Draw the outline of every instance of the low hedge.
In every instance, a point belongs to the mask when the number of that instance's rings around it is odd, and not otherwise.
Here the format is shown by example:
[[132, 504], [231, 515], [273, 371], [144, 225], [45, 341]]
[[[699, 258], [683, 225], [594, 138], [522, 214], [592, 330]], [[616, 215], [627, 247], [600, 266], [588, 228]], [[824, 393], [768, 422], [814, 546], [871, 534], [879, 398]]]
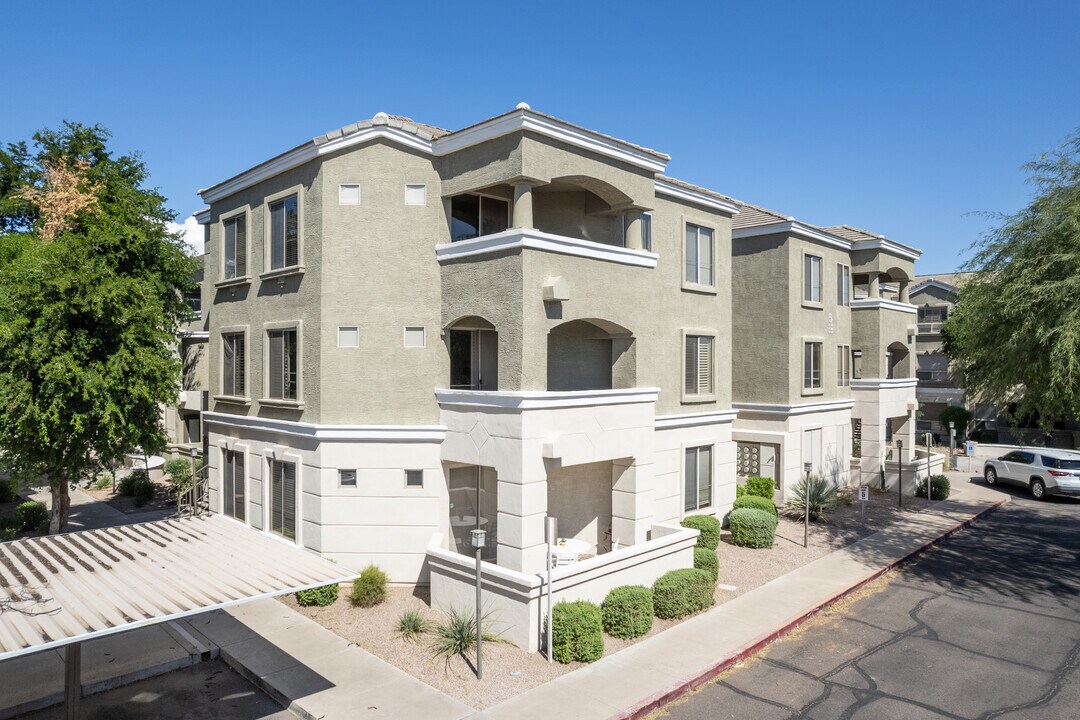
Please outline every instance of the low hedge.
[[778, 517], [778, 512], [776, 507], [771, 498], [766, 498], [754, 495], [746, 495], [740, 498], [736, 498], [732, 510], [748, 507], [767, 511]]
[[729, 524], [732, 542], [739, 546], [754, 548], [771, 548], [774, 542], [778, 520], [776, 516], [764, 510], [753, 508], [742, 508], [732, 511], [729, 517]]
[[707, 571], [695, 568], [673, 570], [658, 578], [653, 586], [653, 595], [654, 611], [657, 617], [665, 619], [672, 619], [684, 617], [708, 608], [714, 603], [715, 583]]
[[22, 530], [34, 530], [49, 522], [49, 513], [47, 508], [44, 503], [36, 501], [26, 501], [17, 506], [15, 512], [15, 518]]
[[705, 548], [694, 547], [694, 567], [698, 569], [706, 571], [712, 578], [714, 582], [718, 579], [719, 562], [716, 552]]
[[552, 610], [552, 657], [563, 665], [574, 661], [592, 662], [602, 658], [604, 649], [602, 612], [600, 607], [588, 601], [558, 602]]
[[[601, 607], [603, 630], [613, 637], [626, 639], [641, 636], [648, 632], [652, 626], [654, 610], [652, 590], [643, 586], [621, 586], [613, 589], [608, 593]], [[698, 551], [710, 552], [695, 548], [695, 555]]]
[[692, 515], [684, 518], [681, 522], [681, 525], [687, 528], [699, 530], [700, 533], [697, 542], [697, 547], [714, 550], [719, 546], [721, 525], [719, 520], [713, 516], [709, 515]]
[[[932, 500], [944, 500], [949, 497], [951, 490], [951, 484], [949, 478], [944, 475], [933, 475], [931, 479]], [[918, 482], [915, 493], [917, 497], [927, 497], [927, 489], [926, 480], [923, 479]]]
[[736, 485], [736, 498], [742, 497], [747, 494], [745, 485]]
[[774, 482], [772, 478], [756, 476], [747, 479], [746, 486], [746, 495], [761, 497], [771, 500], [774, 495]]
[[375, 565], [370, 565], [362, 571], [361, 576], [354, 581], [350, 599], [354, 606], [365, 607], [372, 607], [383, 602], [386, 598], [388, 578], [385, 573]]
[[339, 585], [336, 583], [331, 584], [305, 590], [297, 591], [296, 597], [298, 604], [305, 607], [312, 606], [318, 606], [323, 607], [331, 605], [338, 599], [339, 593]]

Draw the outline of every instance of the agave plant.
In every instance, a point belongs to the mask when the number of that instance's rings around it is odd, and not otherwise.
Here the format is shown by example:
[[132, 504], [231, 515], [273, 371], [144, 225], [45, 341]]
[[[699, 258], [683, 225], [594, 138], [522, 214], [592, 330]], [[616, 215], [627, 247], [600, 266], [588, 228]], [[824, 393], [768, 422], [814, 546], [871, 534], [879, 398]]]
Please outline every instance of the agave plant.
[[[446, 621], [436, 624], [430, 632], [435, 636], [431, 647], [433, 658], [443, 657], [448, 671], [453, 657], [457, 655], [468, 658], [468, 654], [474, 647], [476, 643], [476, 625], [475, 614], [467, 611], [462, 611], [452, 608], [446, 613], [447, 617]], [[484, 631], [482, 637], [485, 642], [497, 642], [502, 639], [496, 634]], [[490, 613], [481, 614], [481, 620], [486, 623]]]
[[823, 477], [812, 475], [799, 481], [791, 488], [789, 498], [783, 511], [786, 516], [798, 520], [803, 520], [807, 510], [807, 499], [809, 499], [809, 517], [811, 521], [826, 520], [825, 512], [835, 505], [837, 501], [837, 486], [831, 481]]
[[414, 640], [418, 639], [420, 635], [428, 631], [430, 624], [420, 609], [410, 609], [403, 612], [399, 621], [399, 631], [402, 638], [406, 640]]

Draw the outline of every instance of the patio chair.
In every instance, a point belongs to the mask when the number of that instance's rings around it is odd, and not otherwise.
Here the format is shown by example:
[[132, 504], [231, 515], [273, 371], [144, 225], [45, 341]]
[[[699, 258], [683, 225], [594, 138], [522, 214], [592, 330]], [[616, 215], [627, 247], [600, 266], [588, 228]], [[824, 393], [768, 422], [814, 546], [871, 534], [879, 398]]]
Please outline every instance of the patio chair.
[[575, 553], [552, 552], [552, 567], [555, 568], [576, 564], [580, 557]]

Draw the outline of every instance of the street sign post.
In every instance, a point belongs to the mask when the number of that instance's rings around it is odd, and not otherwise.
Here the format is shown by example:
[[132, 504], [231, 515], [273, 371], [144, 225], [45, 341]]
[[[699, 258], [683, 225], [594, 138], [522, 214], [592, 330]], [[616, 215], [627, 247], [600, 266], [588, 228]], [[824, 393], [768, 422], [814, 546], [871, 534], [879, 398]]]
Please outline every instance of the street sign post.
[[968, 460], [968, 472], [970, 473], [972, 470], [972, 459], [975, 454], [976, 450], [976, 441], [967, 440], [965, 449]]
[[860, 484], [858, 491], [858, 498], [860, 502], [860, 518], [861, 522], [865, 523], [865, 505], [869, 498], [869, 487], [864, 484]]

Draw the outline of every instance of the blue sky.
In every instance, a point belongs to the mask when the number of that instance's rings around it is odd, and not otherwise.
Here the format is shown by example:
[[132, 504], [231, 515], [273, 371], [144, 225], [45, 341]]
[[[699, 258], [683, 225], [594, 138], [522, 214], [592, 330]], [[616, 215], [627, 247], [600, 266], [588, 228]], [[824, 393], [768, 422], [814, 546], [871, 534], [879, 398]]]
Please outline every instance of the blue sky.
[[1, 82], [0, 143], [28, 138], [33, 131], [69, 119], [109, 126], [118, 151], [141, 150], [156, 184], [182, 218], [202, 206], [195, 192], [323, 132], [383, 111], [452, 129], [504, 112], [523, 100], [536, 109], [671, 154], [669, 174], [818, 224], [854, 224], [924, 249], [918, 272], [953, 271], [989, 222], [978, 211], [1015, 212], [1032, 195], [1020, 165], [1057, 145], [1080, 124], [1080, 2], [827, 2], [591, 3], [579, 2], [380, 3], [20, 2], [5, 8], [5, 52], [10, 65]]

